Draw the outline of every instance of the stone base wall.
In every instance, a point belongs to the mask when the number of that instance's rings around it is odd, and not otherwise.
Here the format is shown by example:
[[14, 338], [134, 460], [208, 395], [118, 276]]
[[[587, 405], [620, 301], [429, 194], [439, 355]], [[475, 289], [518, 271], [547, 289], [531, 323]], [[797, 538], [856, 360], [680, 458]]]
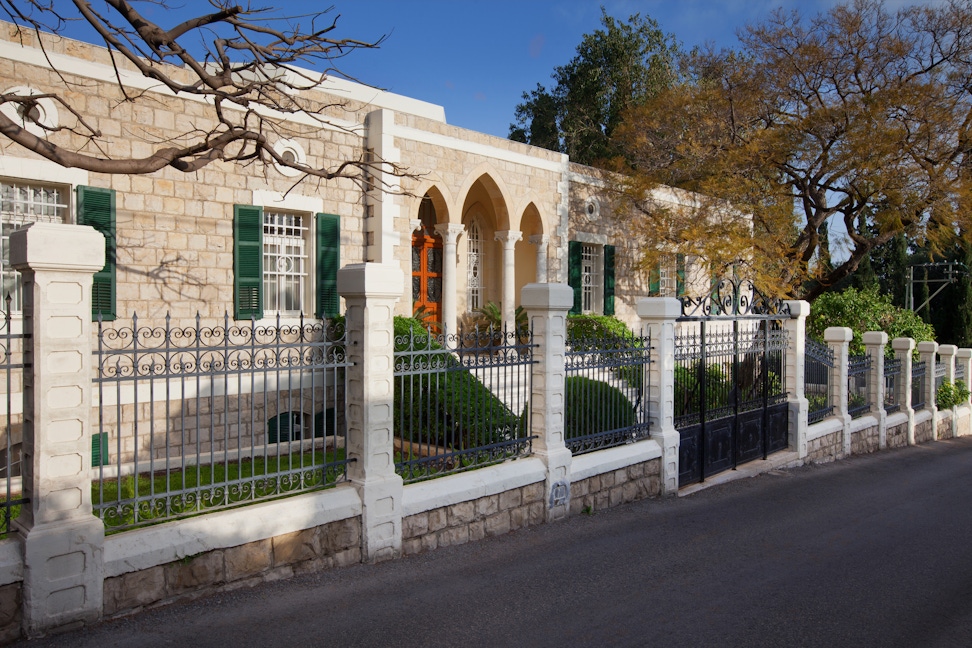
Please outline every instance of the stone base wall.
[[935, 431], [933, 427], [933, 420], [926, 420], [919, 423], [917, 423], [915, 427], [915, 441], [917, 444], [929, 442], [934, 440]]
[[938, 421], [936, 439], [948, 439], [953, 438], [952, 423], [951, 416]]
[[825, 463], [834, 461], [840, 456], [843, 446], [843, 430], [836, 430], [836, 431], [818, 438], [808, 441], [807, 446], [808, 450], [807, 457], [807, 463]]
[[21, 638], [22, 606], [22, 582], [0, 586], [0, 644], [7, 644]]
[[546, 508], [544, 500], [544, 482], [539, 482], [492, 495], [450, 505], [408, 516], [403, 519], [403, 554], [409, 555], [446, 546], [460, 544], [506, 533], [510, 531], [546, 521]]
[[570, 514], [574, 515], [584, 512], [590, 513], [647, 498], [660, 496], [661, 492], [661, 458], [652, 460], [573, 482], [571, 488]]
[[903, 423], [896, 426], [890, 427], [887, 430], [886, 442], [888, 449], [898, 448], [907, 446], [908, 440], [908, 423]]
[[361, 518], [351, 518], [288, 534], [229, 548], [211, 551], [147, 569], [104, 579], [104, 617], [124, 615], [151, 606], [200, 596], [221, 590], [249, 586], [262, 582], [284, 579], [301, 573], [312, 572], [361, 562]]
[[879, 427], [871, 427], [851, 433], [851, 454], [863, 454], [875, 452], [880, 449]]

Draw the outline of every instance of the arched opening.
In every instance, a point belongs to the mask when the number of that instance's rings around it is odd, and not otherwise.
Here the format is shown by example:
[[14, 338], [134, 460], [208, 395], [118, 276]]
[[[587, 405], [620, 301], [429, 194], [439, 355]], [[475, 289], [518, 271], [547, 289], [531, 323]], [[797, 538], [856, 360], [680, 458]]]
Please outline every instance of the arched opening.
[[433, 230], [437, 222], [435, 207], [431, 198], [427, 193], [421, 201], [418, 215], [421, 225], [412, 235], [412, 281], [413, 313], [425, 321], [440, 322], [442, 317], [443, 254], [441, 237]]

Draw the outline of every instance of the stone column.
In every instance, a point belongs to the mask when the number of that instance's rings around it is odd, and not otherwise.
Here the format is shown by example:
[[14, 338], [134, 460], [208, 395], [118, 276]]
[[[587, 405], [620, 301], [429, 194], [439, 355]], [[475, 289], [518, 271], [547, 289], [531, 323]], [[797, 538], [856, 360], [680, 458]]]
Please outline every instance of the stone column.
[[464, 227], [460, 224], [447, 224], [437, 224], [434, 229], [443, 238], [443, 257], [442, 320], [444, 333], [457, 333], [457, 265], [457, 245], [459, 237], [464, 231]]
[[808, 401], [805, 395], [805, 358], [806, 336], [806, 319], [810, 312], [810, 304], [805, 301], [786, 301], [790, 311], [790, 319], [782, 321], [787, 337], [787, 348], [785, 352], [785, 390], [788, 395], [789, 407], [789, 447], [796, 451], [801, 459], [807, 456]]
[[503, 324], [508, 330], [515, 330], [515, 259], [514, 255], [515, 243], [521, 239], [522, 233], [518, 231], [508, 230], [495, 232], [495, 240], [502, 242], [502, 302]]
[[915, 445], [915, 420], [912, 399], [912, 386], [913, 352], [916, 342], [911, 338], [895, 338], [891, 343], [896, 357], [900, 362], [900, 374], [897, 386], [897, 401], [900, 405], [901, 411], [908, 415], [908, 428], [907, 437], [909, 445]]
[[[966, 348], [959, 348], [956, 354], [956, 377], [960, 373], [958, 367], [962, 368], [961, 377], [956, 380], [962, 380], [968, 389], [969, 384], [972, 379], [972, 349]], [[970, 397], [966, 397], [965, 401], [966, 405], [970, 403]]]
[[936, 400], [936, 368], [938, 347], [938, 343], [933, 341], [922, 341], [917, 344], [917, 348], [919, 353], [919, 360], [925, 363], [925, 378], [924, 391], [925, 409], [931, 411], [933, 431], [932, 438], [937, 440], [937, 432], [938, 412]]
[[834, 407], [834, 415], [842, 419], [843, 423], [843, 448], [841, 456], [848, 456], [851, 451], [851, 417], [848, 411], [848, 376], [849, 344], [853, 335], [851, 329], [847, 327], [830, 327], [825, 330], [824, 339], [834, 353], [834, 367], [830, 382], [830, 402]]
[[92, 275], [103, 268], [105, 261], [105, 238], [91, 227], [37, 222], [10, 235], [10, 264], [22, 273], [24, 301], [23, 330], [31, 334], [24, 342], [24, 364], [32, 368], [24, 371], [23, 496], [29, 500], [14, 523], [23, 544], [24, 566], [23, 593], [23, 628], [28, 636], [38, 636], [58, 627], [96, 621], [102, 613], [104, 524], [92, 514], [91, 487], [92, 326], [91, 295]]
[[880, 331], [876, 332], [865, 332], [862, 337], [866, 349], [866, 353], [870, 358], [871, 367], [868, 377], [868, 396], [871, 407], [871, 412], [878, 421], [879, 437], [879, 448], [884, 450], [887, 446], [887, 414], [885, 408], [885, 391], [886, 387], [884, 373], [884, 356], [888, 338], [887, 333]]
[[680, 434], [674, 427], [675, 321], [681, 314], [681, 303], [675, 298], [643, 298], [637, 302], [636, 307], [642, 323], [642, 327], [650, 336], [652, 351], [652, 361], [649, 367], [649, 414], [651, 437], [658, 442], [662, 450], [662, 494], [676, 495], [679, 485], [679, 456]]
[[367, 263], [346, 266], [338, 271], [338, 289], [346, 304], [346, 346], [348, 359], [352, 364], [347, 369], [348, 436], [347, 449], [349, 479], [359, 493], [362, 503], [362, 559], [371, 562], [400, 557], [402, 545], [402, 510], [403, 480], [395, 471], [393, 439], [394, 382], [394, 308], [403, 291], [403, 275], [398, 265]]
[[563, 518], [569, 514], [572, 453], [564, 444], [566, 325], [567, 314], [573, 303], [573, 290], [565, 284], [535, 283], [524, 286], [521, 299], [528, 316], [536, 347], [532, 372], [531, 415], [531, 434], [536, 437], [533, 441], [533, 453], [545, 462], [547, 469], [545, 496], [548, 522]]
[[545, 283], [548, 281], [547, 272], [547, 263], [548, 247], [550, 238], [547, 234], [530, 236], [529, 242], [537, 246], [536, 275], [536, 279], [537, 283]]

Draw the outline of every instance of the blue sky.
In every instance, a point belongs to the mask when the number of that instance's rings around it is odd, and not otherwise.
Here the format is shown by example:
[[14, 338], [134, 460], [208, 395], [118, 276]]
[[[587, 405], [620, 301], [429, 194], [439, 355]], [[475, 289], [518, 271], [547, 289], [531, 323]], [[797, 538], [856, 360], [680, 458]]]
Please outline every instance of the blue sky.
[[[373, 41], [388, 35], [379, 50], [359, 51], [342, 60], [342, 70], [359, 80], [394, 92], [444, 106], [449, 123], [505, 138], [522, 93], [540, 83], [547, 85], [554, 67], [569, 62], [582, 35], [600, 27], [600, 2], [577, 0], [334, 0], [333, 14], [341, 14], [335, 36]], [[687, 48], [709, 42], [719, 47], [734, 47], [737, 30], [766, 16], [779, 6], [812, 15], [833, 6], [836, 0], [606, 0], [602, 3], [610, 15], [624, 19], [635, 13], [650, 16]], [[151, 2], [138, 2], [138, 8], [165, 26], [209, 10], [207, 3], [190, 0], [165, 0], [168, 7], [163, 15]], [[299, 15], [319, 11], [330, 0], [288, 0], [272, 12], [278, 15]], [[273, 6], [273, 0], [252, 0], [252, 6]], [[73, 36], [93, 41], [92, 36], [75, 30]], [[903, 0], [889, 0], [889, 8], [903, 4]]]

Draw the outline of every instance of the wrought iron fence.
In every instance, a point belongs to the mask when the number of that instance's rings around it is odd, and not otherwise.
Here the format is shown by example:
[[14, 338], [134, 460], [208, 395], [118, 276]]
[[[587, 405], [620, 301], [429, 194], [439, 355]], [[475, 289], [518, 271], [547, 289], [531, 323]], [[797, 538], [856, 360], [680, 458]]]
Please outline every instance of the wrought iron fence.
[[927, 366], [925, 361], [913, 362], [912, 369], [912, 408], [916, 411], [923, 409], [926, 405], [925, 392], [925, 382], [927, 370]]
[[15, 332], [11, 316], [11, 297], [8, 293], [5, 299], [5, 310], [2, 314], [2, 330], [0, 330], [0, 370], [3, 376], [5, 409], [2, 420], [4, 439], [0, 453], [0, 475], [3, 479], [2, 519], [0, 519], [0, 537], [4, 537], [11, 532], [11, 520], [19, 514], [20, 507], [28, 501], [22, 494], [22, 449], [23, 419], [22, 413], [23, 397], [23, 379], [25, 368], [29, 368], [24, 356], [24, 341], [30, 337], [29, 333]]
[[164, 326], [142, 326], [134, 315], [130, 327], [109, 328], [99, 320], [96, 359], [97, 425], [93, 439], [92, 462], [98, 469], [92, 492], [94, 509], [109, 529], [120, 529], [332, 485], [346, 477], [346, 362], [344, 322], [304, 321], [289, 326], [278, 319], [274, 325], [232, 325], [227, 314], [221, 326], [203, 326], [198, 315], [194, 327], [173, 327], [167, 315]]
[[649, 374], [648, 370], [651, 359], [650, 335], [643, 333], [639, 335], [598, 335], [590, 337], [572, 335], [569, 340], [565, 360], [566, 367], [564, 432], [566, 445], [575, 455], [634, 442], [650, 436], [648, 401]]
[[851, 356], [848, 360], [848, 412], [852, 418], [857, 418], [870, 411], [871, 403], [869, 402], [868, 377], [871, 366], [871, 358], [868, 354], [859, 356]]
[[698, 424], [703, 420], [714, 420], [778, 404], [786, 401], [784, 353], [787, 345], [785, 330], [773, 326], [773, 320], [752, 320], [732, 319], [724, 323], [709, 321], [705, 329], [688, 327], [675, 336], [675, 426], [680, 429]]
[[530, 453], [532, 446], [529, 409], [534, 345], [530, 331], [476, 330], [459, 334], [432, 334], [419, 327], [402, 328], [396, 323], [394, 374], [394, 436], [396, 469], [407, 483], [479, 467]]
[[884, 359], [884, 378], [885, 382], [884, 403], [884, 408], [887, 413], [893, 413], [899, 411], [901, 406], [898, 393], [899, 388], [899, 384], [902, 368], [902, 363], [900, 358], [888, 359]]
[[945, 381], [946, 375], [946, 365], [942, 362], [933, 361], [934, 365], [935, 393], [937, 394], [938, 390]]
[[808, 409], [808, 421], [811, 425], [833, 414], [834, 404], [830, 402], [830, 381], [835, 362], [833, 350], [827, 345], [808, 338], [805, 345], [805, 371], [804, 384], [805, 394], [809, 404]]

